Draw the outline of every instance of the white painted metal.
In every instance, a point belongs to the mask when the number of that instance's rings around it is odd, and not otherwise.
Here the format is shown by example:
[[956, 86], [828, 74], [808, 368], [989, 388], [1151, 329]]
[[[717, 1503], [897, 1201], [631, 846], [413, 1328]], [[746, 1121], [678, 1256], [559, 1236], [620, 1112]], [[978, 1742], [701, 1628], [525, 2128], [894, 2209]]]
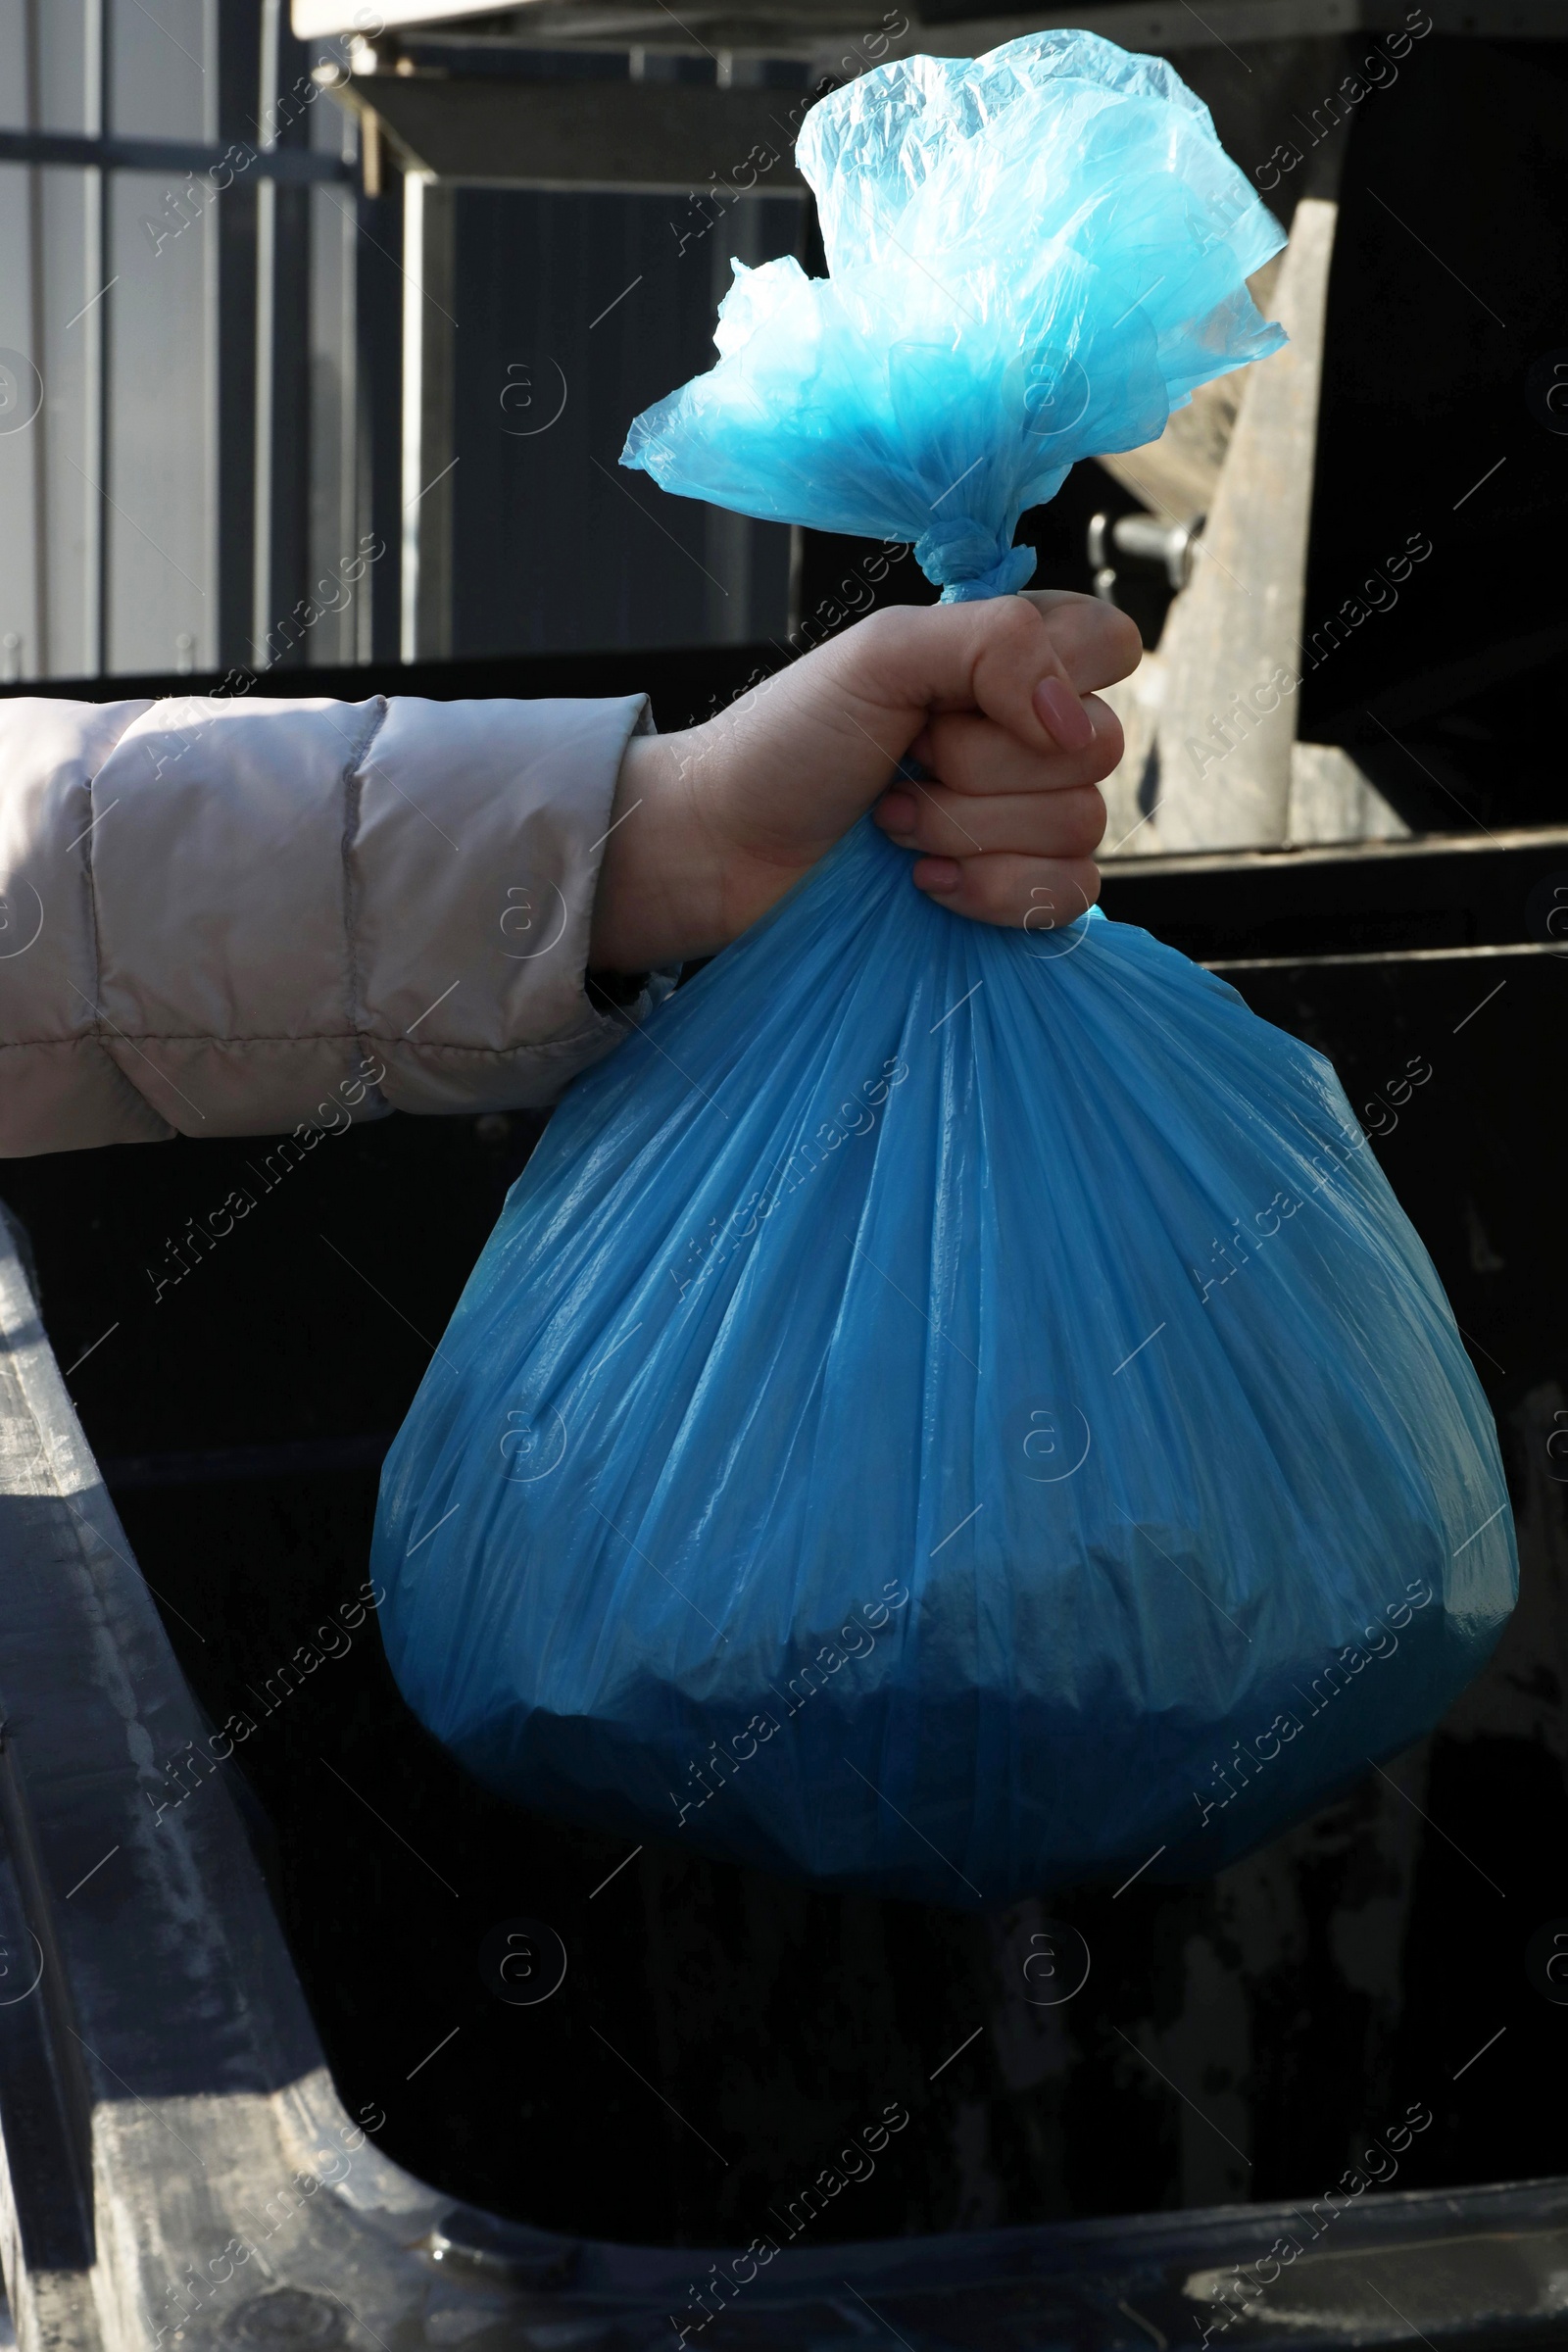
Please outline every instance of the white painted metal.
[[1173, 602], [1158, 648], [1132, 680], [1109, 695], [1127, 733], [1127, 756], [1107, 791], [1109, 854], [1135, 855], [1282, 845], [1289, 837], [1308, 538], [1326, 301], [1338, 207], [1323, 198], [1302, 198], [1269, 308], [1292, 337], [1285, 349], [1250, 368], [1190, 583]]
[[1161, 773], [1159, 831], [1166, 850], [1262, 846], [1286, 839], [1303, 617], [1304, 588], [1326, 303], [1338, 207], [1307, 197], [1298, 206], [1274, 302], [1291, 342], [1250, 371], [1191, 584], [1173, 610], [1162, 648], [1170, 675], [1159, 735]]
[[[1125, 46], [1165, 50], [1392, 29], [1406, 24], [1410, 11], [1405, 0], [1211, 0], [1200, 14], [1170, 0], [1122, 0], [1122, 4], [1093, 9], [1093, 28]], [[540, 19], [540, 34], [560, 46], [579, 41], [651, 40], [654, 46], [703, 46], [699, 33], [719, 15], [727, 25], [756, 21], [760, 45], [783, 54], [806, 53], [823, 33], [864, 31], [865, 11], [850, 0], [814, 6], [784, 0], [709, 0], [681, 12], [692, 38], [682, 45], [679, 26], [657, 4], [612, 6], [591, 0], [534, 0], [515, 14]], [[493, 0], [384, 0], [373, 10], [358, 0], [293, 0], [292, 24], [299, 38], [436, 28], [495, 13]], [[1426, 12], [1438, 31], [1481, 37], [1568, 38], [1568, 12], [1559, 0], [1427, 0]], [[973, 54], [1031, 29], [1080, 26], [1088, 13], [1083, 7], [1035, 10], [963, 24], [914, 24], [908, 39], [893, 47], [938, 54]]]

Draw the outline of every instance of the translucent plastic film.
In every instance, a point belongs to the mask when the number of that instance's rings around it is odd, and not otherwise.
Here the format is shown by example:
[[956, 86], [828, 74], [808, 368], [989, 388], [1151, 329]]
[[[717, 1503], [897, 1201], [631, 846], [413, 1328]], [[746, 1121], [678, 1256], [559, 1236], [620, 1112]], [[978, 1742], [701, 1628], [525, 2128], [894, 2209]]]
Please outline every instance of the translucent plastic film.
[[816, 196], [830, 278], [809, 279], [792, 258], [736, 272], [716, 328], [718, 366], [635, 420], [622, 459], [669, 489], [761, 517], [912, 542], [930, 578], [976, 594], [1022, 586], [1034, 558], [1011, 544], [1019, 514], [1054, 496], [1078, 458], [1150, 442], [1197, 385], [1280, 347], [1284, 334], [1259, 317], [1244, 281], [1284, 243], [1283, 232], [1219, 145], [1208, 114], [1168, 66], [1081, 31], [1032, 33], [974, 61], [919, 57], [878, 68], [808, 113], [797, 159]]

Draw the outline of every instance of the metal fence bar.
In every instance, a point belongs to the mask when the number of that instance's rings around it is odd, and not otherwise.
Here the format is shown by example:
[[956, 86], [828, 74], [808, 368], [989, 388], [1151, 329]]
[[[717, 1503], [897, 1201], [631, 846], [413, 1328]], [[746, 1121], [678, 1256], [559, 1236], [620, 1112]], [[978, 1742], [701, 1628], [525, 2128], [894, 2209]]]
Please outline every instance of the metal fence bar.
[[[304, 148], [270, 146], [259, 149], [242, 140], [227, 144], [90, 135], [31, 129], [0, 129], [0, 162], [119, 169], [174, 173], [226, 172], [232, 180], [255, 174], [259, 179], [287, 182], [354, 181], [354, 167], [329, 154]], [[87, 0], [89, 19], [103, 20], [99, 0]]]
[[[109, 567], [107, 484], [110, 459], [110, 325], [113, 289], [93, 301], [82, 321], [87, 331], [85, 442], [90, 478], [85, 494], [85, 548], [83, 601], [89, 669], [102, 673], [109, 665]], [[84, 219], [84, 301], [106, 285], [110, 243], [110, 179], [101, 156], [110, 128], [110, 28], [107, 0], [84, 0], [84, 50], [87, 79], [83, 118], [90, 129], [86, 144], [100, 149], [87, 169]]]

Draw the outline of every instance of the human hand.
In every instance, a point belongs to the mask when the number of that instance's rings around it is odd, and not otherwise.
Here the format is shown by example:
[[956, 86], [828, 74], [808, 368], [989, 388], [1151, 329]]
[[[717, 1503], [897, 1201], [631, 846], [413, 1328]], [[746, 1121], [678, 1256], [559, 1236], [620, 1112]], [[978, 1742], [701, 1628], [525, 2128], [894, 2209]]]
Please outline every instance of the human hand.
[[[1093, 856], [1106, 818], [1098, 784], [1115, 768], [1124, 748], [1119, 721], [1093, 690], [1129, 675], [1141, 658], [1138, 631], [1124, 613], [1095, 599], [1057, 591], [964, 604], [883, 610], [795, 662], [704, 725], [676, 735], [633, 738], [623, 760], [595, 906], [589, 962], [603, 969], [634, 970], [713, 953], [761, 917], [871, 806], [890, 840], [918, 853], [912, 882], [956, 912], [1002, 925], [1049, 929], [1082, 914], [1099, 894]], [[917, 786], [891, 780], [907, 755], [933, 779]]]

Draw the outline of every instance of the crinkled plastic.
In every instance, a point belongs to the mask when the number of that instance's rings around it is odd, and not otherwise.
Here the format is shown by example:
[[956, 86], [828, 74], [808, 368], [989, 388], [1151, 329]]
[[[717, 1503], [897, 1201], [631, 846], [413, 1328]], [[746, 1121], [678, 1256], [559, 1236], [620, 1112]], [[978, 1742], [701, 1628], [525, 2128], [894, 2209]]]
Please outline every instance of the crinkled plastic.
[[1427, 1729], [1485, 1657], [1513, 1597], [1512, 1538], [1492, 1424], [1439, 1284], [1324, 1059], [1253, 1015], [1230, 987], [1142, 932], [1093, 914], [1054, 935], [996, 929], [956, 917], [909, 886], [909, 858], [864, 823], [798, 890], [569, 1091], [510, 1198], [385, 1468], [375, 1551], [389, 1657], [414, 1710], [486, 1782], [539, 1808], [829, 1883], [962, 1905], [1086, 1878], [1211, 1870]]
[[1170, 67], [1081, 31], [1026, 35], [975, 61], [917, 57], [868, 73], [808, 113], [796, 158], [815, 195], [831, 277], [810, 280], [792, 258], [736, 272], [715, 331], [719, 365], [635, 420], [621, 461], [674, 490], [761, 517], [913, 542], [926, 574], [956, 596], [1017, 589], [1032, 575], [1033, 553], [1011, 547], [1019, 514], [1053, 497], [1079, 458], [1147, 444], [1199, 384], [1281, 346], [1283, 331], [1262, 321], [1243, 281], [1284, 244], [1283, 232], [1219, 145], [1208, 113]]
[[[569, 1090], [507, 1205], [386, 1463], [374, 1548], [388, 1656], [413, 1709], [481, 1779], [538, 1809], [832, 1885], [967, 1907], [1081, 1880], [1208, 1873], [1428, 1729], [1486, 1658], [1516, 1595], [1515, 1550], [1494, 1431], [1440, 1286], [1324, 1059], [1254, 1016], [1228, 984], [1097, 909], [1057, 932], [971, 924], [910, 887], [910, 859], [864, 820], [794, 892]], [[1083, 35], [1042, 35], [969, 66], [919, 61], [871, 75], [815, 111], [808, 127], [835, 266], [848, 254], [865, 381], [838, 349], [844, 311], [817, 293], [819, 397], [779, 340], [753, 373], [729, 361], [643, 425], [642, 460], [727, 503], [908, 537], [945, 431], [993, 470], [964, 496], [968, 526], [1002, 536], [1019, 500], [1040, 495], [1005, 318], [1075, 320], [1076, 350], [1112, 352], [1135, 265], [1199, 289], [1144, 322], [1173, 391], [1259, 341], [1237, 278], [1268, 240], [1243, 213], [1224, 270], [1205, 276], [1230, 171], [1176, 76]], [[943, 189], [966, 293], [987, 284], [975, 351], [957, 328], [902, 367], [886, 334], [908, 314], [871, 277], [933, 254]], [[1071, 300], [1024, 246], [1028, 212], [988, 213], [1015, 183], [1041, 204]], [[1092, 397], [1134, 438], [1164, 411], [1101, 387]], [[875, 166], [902, 157], [903, 210]]]

